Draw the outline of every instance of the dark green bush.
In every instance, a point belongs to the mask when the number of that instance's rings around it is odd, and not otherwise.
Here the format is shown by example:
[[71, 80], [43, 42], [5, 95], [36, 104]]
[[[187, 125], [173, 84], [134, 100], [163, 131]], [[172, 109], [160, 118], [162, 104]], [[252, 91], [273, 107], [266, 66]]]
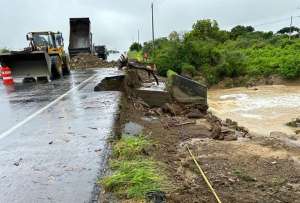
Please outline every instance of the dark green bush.
[[186, 74], [192, 76], [194, 76], [196, 72], [196, 70], [194, 66], [190, 64], [186, 63], [183, 63], [181, 66], [181, 68], [182, 74]]
[[134, 42], [130, 47], [130, 51], [141, 51], [142, 49], [142, 45], [136, 42]]

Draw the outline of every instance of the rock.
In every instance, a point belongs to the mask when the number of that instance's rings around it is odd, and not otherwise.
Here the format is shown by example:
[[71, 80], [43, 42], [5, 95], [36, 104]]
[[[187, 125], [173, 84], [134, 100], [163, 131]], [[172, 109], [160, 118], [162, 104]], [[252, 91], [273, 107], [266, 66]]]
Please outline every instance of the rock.
[[144, 128], [144, 127], [136, 123], [130, 122], [125, 124], [125, 129], [124, 127], [123, 133], [129, 135], [133, 136], [140, 135], [142, 132]]
[[290, 136], [289, 139], [295, 141], [299, 140], [298, 139], [296, 136]]
[[201, 128], [205, 128], [209, 130], [210, 132], [212, 129], [212, 125], [205, 119], [198, 119], [197, 121], [196, 119], [196, 124], [197, 126], [201, 126]]
[[166, 196], [165, 192], [159, 191], [150, 191], [152, 192], [148, 192], [146, 195], [146, 198], [147, 202], [152, 203], [165, 203], [166, 201]]
[[227, 127], [223, 126], [221, 128], [221, 133], [234, 133], [235, 131]]
[[227, 118], [225, 122], [226, 124], [227, 125], [231, 127], [236, 128], [238, 127], [238, 123], [234, 121], [232, 121], [232, 120]]
[[172, 114], [170, 115], [175, 116], [175, 112], [172, 106], [173, 105], [168, 104], [170, 103], [165, 103], [161, 108], [163, 113]]
[[296, 134], [300, 134], [300, 128], [299, 130], [295, 130], [295, 132]]
[[53, 141], [51, 141], [47, 144], [52, 145], [53, 143]]
[[295, 128], [300, 127], [300, 118], [297, 118], [293, 120], [292, 121], [287, 123], [286, 125], [291, 126], [289, 127], [294, 127]]
[[276, 131], [270, 133], [270, 137], [278, 138], [283, 137], [288, 137], [288, 135], [282, 132]]
[[221, 126], [219, 124], [215, 123], [212, 125], [212, 135], [211, 135], [213, 139], [222, 139], [220, 138], [221, 136]]
[[226, 135], [225, 137], [224, 135], [224, 141], [234, 141], [238, 140], [238, 136], [237, 133], [234, 132], [234, 133]]
[[23, 159], [21, 158], [16, 162], [14, 164], [15, 166], [19, 166], [21, 162]]
[[190, 113], [187, 114], [187, 117], [191, 119], [197, 119], [205, 117], [204, 116], [204, 114], [197, 109], [193, 109]]

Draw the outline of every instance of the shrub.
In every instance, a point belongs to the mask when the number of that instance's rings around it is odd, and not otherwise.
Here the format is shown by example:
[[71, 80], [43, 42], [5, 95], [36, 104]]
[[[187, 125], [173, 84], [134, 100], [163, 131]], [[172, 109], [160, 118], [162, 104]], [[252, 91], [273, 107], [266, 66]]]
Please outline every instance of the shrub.
[[207, 83], [210, 85], [217, 84], [219, 81], [218, 74], [216, 68], [208, 65], [204, 65], [202, 68], [202, 73], [205, 78]]
[[190, 64], [186, 63], [183, 63], [181, 66], [181, 70], [182, 74], [186, 74], [192, 76], [194, 76], [196, 72], [196, 70], [194, 66]]
[[290, 57], [286, 57], [285, 59], [278, 70], [279, 74], [283, 77], [287, 79], [294, 79], [300, 76], [300, 59], [298, 58], [292, 57], [294, 56], [288, 56]]
[[246, 60], [245, 56], [242, 52], [238, 51], [226, 51], [222, 54], [223, 59], [221, 63], [217, 66], [217, 70], [219, 78], [230, 77], [237, 77], [245, 74], [246, 64]]

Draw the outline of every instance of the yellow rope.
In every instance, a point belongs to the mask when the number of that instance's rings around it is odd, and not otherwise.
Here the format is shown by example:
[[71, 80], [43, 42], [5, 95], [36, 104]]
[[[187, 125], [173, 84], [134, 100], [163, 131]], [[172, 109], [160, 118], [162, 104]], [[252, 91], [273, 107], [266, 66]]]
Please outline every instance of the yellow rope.
[[195, 157], [192, 153], [188, 146], [187, 147], [187, 148], [190, 154], [194, 161], [194, 162], [197, 166], [203, 178], [213, 194], [218, 203], [222, 203], [220, 199], [210, 183], [208, 179], [200, 166], [197, 161]]

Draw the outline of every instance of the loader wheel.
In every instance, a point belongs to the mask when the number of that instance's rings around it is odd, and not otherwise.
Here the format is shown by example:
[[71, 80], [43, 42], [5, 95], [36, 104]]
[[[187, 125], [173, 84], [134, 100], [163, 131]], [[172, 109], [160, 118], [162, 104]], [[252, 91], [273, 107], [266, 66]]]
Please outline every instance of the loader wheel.
[[51, 56], [51, 80], [53, 80], [61, 78], [62, 74], [62, 70], [61, 63], [60, 64], [59, 60], [57, 56]]
[[62, 73], [65, 77], [65, 75], [70, 75], [70, 71], [69, 58], [67, 56], [63, 56], [62, 60], [63, 58]]
[[70, 69], [68, 65], [67, 64], [63, 64], [62, 72], [64, 76], [66, 75], [70, 75]]

